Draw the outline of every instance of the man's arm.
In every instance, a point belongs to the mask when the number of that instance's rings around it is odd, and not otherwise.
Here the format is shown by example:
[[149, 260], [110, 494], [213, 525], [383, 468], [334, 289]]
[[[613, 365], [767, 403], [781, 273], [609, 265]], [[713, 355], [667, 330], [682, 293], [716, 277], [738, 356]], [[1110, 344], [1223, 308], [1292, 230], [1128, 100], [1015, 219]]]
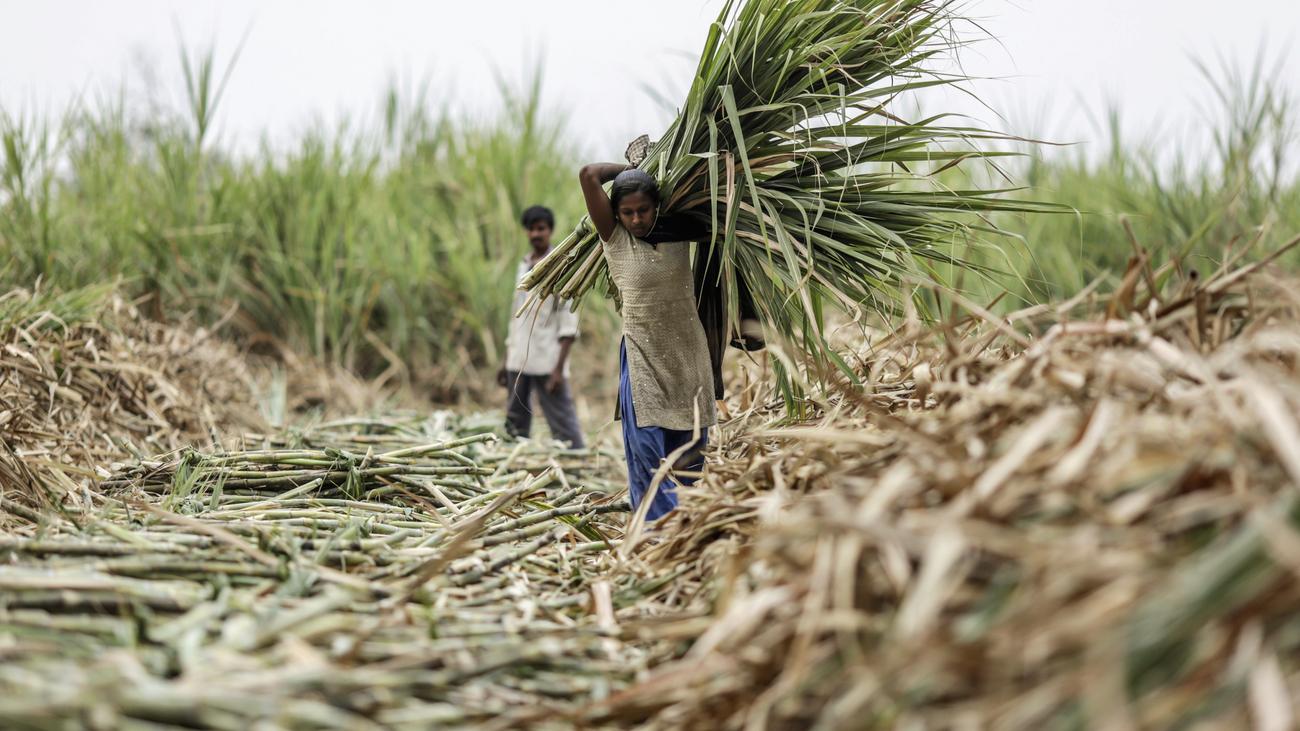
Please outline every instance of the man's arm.
[[568, 360], [572, 345], [578, 334], [578, 318], [577, 313], [573, 311], [571, 301], [560, 301], [557, 314], [558, 320], [557, 334], [560, 350], [556, 364], [547, 383], [547, 390], [554, 393], [562, 386], [565, 380], [565, 367]]
[[507, 336], [505, 342], [505, 350], [502, 361], [496, 375], [496, 382], [501, 387], [508, 387], [508, 377], [507, 364], [510, 358], [511, 340], [510, 332], [512, 323], [507, 323]]
[[575, 339], [572, 335], [559, 338], [560, 349], [556, 364], [548, 379], [546, 387], [547, 391], [551, 393], [557, 392], [562, 386], [565, 380], [565, 368], [569, 355], [571, 347]]

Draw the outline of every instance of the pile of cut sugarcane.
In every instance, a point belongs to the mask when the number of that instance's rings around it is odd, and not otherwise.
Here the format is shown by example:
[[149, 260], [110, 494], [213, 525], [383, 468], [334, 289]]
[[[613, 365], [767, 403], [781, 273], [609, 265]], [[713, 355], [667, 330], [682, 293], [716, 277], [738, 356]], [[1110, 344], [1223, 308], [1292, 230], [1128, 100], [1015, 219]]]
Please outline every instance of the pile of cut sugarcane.
[[657, 591], [665, 582], [612, 574], [626, 502], [599, 476], [608, 457], [588, 452], [581, 461], [523, 444], [499, 450], [489, 435], [459, 435], [446, 414], [402, 422], [340, 421], [283, 437], [250, 437], [242, 451], [182, 452], [118, 466], [81, 508], [62, 506], [0, 539], [0, 728], [153, 728], [155, 723], [244, 730], [262, 723], [285, 728], [361, 728], [522, 722], [605, 696], [613, 686], [631, 681], [644, 662], [631, 648], [609, 640], [615, 608]]
[[63, 292], [40, 286], [0, 293], [0, 488], [0, 504], [12, 510], [41, 509], [49, 497], [64, 493], [97, 476], [94, 468], [125, 456], [154, 453], [210, 439], [218, 432], [239, 432], [266, 428], [254, 405], [256, 389], [252, 369], [234, 346], [215, 337], [209, 329], [151, 322], [107, 284]]
[[712, 620], [692, 634], [693, 644], [633, 687], [591, 708], [590, 723], [669, 729], [1289, 729], [1300, 719], [1300, 364], [1300, 281], [1263, 272], [1261, 265], [1232, 266], [1249, 248], [1241, 247], [1208, 277], [1178, 260], [1156, 267], [1138, 246], [1129, 268], [1108, 293], [1097, 282], [1066, 302], [1038, 305], [1002, 317], [949, 292], [951, 318], [933, 328], [913, 321], [846, 356], [872, 385], [868, 392], [844, 386], [820, 402], [814, 417], [792, 425], [762, 404], [723, 426], [703, 480], [679, 491], [681, 506], [658, 527], [666, 539], [641, 554], [648, 566], [671, 567], [692, 556], [691, 571], [678, 579], [677, 604], [708, 606]]
[[1300, 542], [1300, 287], [1253, 264], [1198, 276], [1178, 262], [1155, 268], [1141, 249], [1116, 287], [1000, 317], [939, 287], [953, 315], [933, 328], [914, 320], [844, 355], [872, 389], [841, 384], [794, 424], [769, 390], [720, 425], [702, 480], [679, 491], [681, 507], [651, 531], [627, 531], [617, 457], [599, 452], [558, 452], [528, 441], [502, 446], [450, 415], [327, 423], [274, 436], [249, 436], [237, 451], [186, 451], [114, 467], [96, 491], [74, 490], [40, 511], [0, 496], [8, 532], [0, 542], [0, 728], [365, 728], [386, 727], [743, 729], [748, 728], [1289, 728], [1300, 713], [1300, 586], [1295, 581]]

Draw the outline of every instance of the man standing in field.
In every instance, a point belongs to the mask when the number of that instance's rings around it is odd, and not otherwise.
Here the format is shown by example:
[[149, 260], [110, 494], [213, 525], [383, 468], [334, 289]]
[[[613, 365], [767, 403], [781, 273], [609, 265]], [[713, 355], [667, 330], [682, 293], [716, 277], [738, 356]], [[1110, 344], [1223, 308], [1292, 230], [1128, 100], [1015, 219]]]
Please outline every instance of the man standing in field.
[[[506, 347], [506, 361], [498, 373], [498, 383], [509, 390], [505, 426], [511, 435], [526, 438], [530, 435], [533, 412], [531, 402], [535, 393], [554, 438], [576, 448], [583, 448], [584, 442], [568, 382], [568, 357], [577, 333], [577, 315], [571, 311], [569, 302], [552, 298], [513, 317], [510, 323]], [[550, 251], [554, 222], [553, 212], [542, 206], [532, 206], [523, 212], [522, 221], [531, 249], [518, 265], [517, 282]], [[516, 290], [511, 311], [518, 314], [528, 298], [527, 292]]]

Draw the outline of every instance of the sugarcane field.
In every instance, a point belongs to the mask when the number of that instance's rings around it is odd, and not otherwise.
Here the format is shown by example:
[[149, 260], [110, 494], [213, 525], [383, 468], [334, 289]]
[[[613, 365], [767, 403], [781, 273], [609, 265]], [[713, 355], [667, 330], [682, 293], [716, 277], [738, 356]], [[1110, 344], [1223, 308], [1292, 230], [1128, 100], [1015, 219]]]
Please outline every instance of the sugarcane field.
[[0, 262], [0, 730], [283, 729], [1188, 730], [1300, 729], [1300, 76], [1290, 41], [1300, 36], [1300, 9], [1287, 1], [1019, 4], [998, 0], [665, 0], [659, 6], [624, 3], [431, 3], [0, 0]]

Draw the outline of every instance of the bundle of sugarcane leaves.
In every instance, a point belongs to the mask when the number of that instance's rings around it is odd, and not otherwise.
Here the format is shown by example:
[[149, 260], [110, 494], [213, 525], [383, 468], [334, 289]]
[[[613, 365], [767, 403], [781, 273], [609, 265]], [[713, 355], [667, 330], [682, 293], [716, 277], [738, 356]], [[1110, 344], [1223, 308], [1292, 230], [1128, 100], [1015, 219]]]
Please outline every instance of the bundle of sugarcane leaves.
[[[679, 115], [639, 166], [657, 176], [662, 192], [661, 214], [689, 217], [710, 225], [709, 250], [720, 263], [728, 320], [737, 322], [736, 278], [744, 277], [763, 321], [825, 364], [838, 360], [823, 336], [826, 304], [851, 312], [897, 309], [900, 287], [912, 273], [955, 262], [952, 245], [988, 222], [976, 214], [998, 211], [1049, 211], [1054, 207], [1006, 198], [1004, 190], [951, 190], [939, 184], [936, 174], [970, 159], [985, 159], [1010, 153], [991, 148], [1005, 136], [967, 127], [947, 126], [944, 115], [909, 123], [890, 110], [904, 94], [966, 80], [927, 69], [953, 47], [954, 3], [944, 0], [729, 0], [709, 32], [694, 81]], [[599, 285], [615, 297], [594, 231], [586, 219], [521, 284], [541, 299], [551, 296], [578, 299]]]

